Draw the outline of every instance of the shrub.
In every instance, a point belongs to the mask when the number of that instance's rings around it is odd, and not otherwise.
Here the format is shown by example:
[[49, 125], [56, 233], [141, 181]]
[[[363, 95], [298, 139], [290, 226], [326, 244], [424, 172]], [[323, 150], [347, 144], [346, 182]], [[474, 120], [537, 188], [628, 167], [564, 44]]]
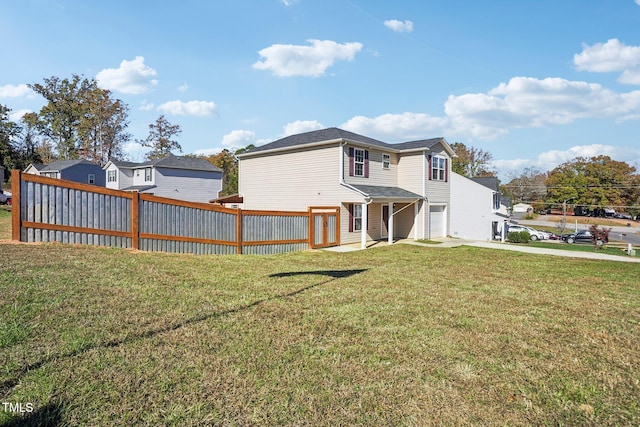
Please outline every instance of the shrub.
[[601, 227], [599, 228], [597, 224], [593, 224], [589, 229], [593, 236], [592, 241], [593, 239], [594, 249], [598, 249], [604, 246], [608, 243], [609, 232], [613, 229], [609, 228]]
[[530, 233], [526, 231], [522, 231], [518, 232], [510, 232], [507, 234], [507, 238], [509, 242], [516, 243], [528, 243], [530, 239]]

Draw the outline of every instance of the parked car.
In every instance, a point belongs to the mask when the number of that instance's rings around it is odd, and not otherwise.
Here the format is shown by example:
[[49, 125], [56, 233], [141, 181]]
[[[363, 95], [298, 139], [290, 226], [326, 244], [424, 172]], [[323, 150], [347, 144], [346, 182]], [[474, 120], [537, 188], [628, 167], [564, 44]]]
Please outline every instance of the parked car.
[[0, 191], [0, 204], [6, 204], [10, 206], [12, 205], [12, 195], [10, 192], [6, 192]]
[[530, 227], [525, 226], [521, 225], [509, 224], [508, 227], [508, 233], [512, 232], [516, 232], [527, 231], [530, 235], [530, 239], [534, 241], [539, 240], [544, 240], [545, 238], [543, 233]]
[[[593, 243], [593, 234], [588, 230], [578, 230], [577, 232], [564, 234], [561, 236], [562, 240], [569, 244], [578, 243], [589, 243], [589, 244]], [[604, 241], [598, 241], [597, 244], [600, 245], [608, 242], [608, 238]]]

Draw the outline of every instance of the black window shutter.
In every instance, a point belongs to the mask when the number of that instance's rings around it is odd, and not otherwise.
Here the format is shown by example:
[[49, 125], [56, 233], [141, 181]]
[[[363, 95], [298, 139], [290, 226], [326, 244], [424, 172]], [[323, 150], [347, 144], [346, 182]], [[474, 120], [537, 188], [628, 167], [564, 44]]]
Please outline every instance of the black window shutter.
[[428, 179], [431, 180], [433, 179], [432, 174], [432, 157], [430, 154], [428, 157]]
[[369, 177], [369, 152], [370, 151], [366, 150], [364, 152], [364, 177], [367, 178]]
[[349, 176], [354, 176], [354, 149], [353, 147], [349, 147]]
[[349, 232], [353, 232], [354, 227], [353, 208], [353, 204], [349, 204], [348, 206], [349, 216]]

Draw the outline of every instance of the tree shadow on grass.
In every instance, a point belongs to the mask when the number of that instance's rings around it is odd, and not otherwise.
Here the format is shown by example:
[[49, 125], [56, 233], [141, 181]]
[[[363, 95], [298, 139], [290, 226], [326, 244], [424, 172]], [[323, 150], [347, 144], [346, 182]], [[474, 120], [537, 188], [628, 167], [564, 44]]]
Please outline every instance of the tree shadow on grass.
[[304, 275], [314, 275], [327, 276], [327, 279], [284, 294], [280, 294], [258, 300], [248, 304], [219, 312], [204, 314], [187, 319], [183, 321], [147, 331], [120, 339], [116, 339], [105, 342], [90, 344], [73, 351], [57, 355], [51, 355], [29, 365], [22, 367], [16, 376], [0, 383], [0, 397], [8, 396], [10, 392], [28, 372], [39, 369], [46, 364], [56, 360], [71, 358], [98, 348], [113, 348], [155, 336], [160, 334], [177, 330], [207, 320], [235, 314], [252, 308], [267, 302], [292, 297], [339, 279], [349, 277], [366, 271], [366, 269], [357, 269], [353, 270], [329, 270], [276, 273], [269, 275], [270, 278], [277, 278], [292, 277]]

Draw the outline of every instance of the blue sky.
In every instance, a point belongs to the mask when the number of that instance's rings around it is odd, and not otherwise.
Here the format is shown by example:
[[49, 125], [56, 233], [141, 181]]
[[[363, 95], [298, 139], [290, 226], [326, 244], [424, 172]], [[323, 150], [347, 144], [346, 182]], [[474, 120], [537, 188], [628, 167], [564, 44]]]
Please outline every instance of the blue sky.
[[[583, 0], [496, 1], [270, 0], [219, 0], [147, 1], [23, 0], [3, 2], [0, 18], [0, 37], [3, 41], [0, 71], [0, 103], [12, 109], [16, 119], [26, 111], [37, 111], [44, 102], [25, 86], [52, 76], [63, 78], [76, 74], [94, 78], [130, 106], [130, 131], [136, 140], [146, 138], [149, 124], [162, 114], [183, 131], [179, 139], [185, 153], [209, 153], [269, 142], [290, 134], [334, 126], [392, 143], [441, 136], [451, 143], [458, 142], [490, 152], [502, 180], [528, 166], [548, 170], [577, 156], [607, 155], [640, 168], [640, 0], [587, 1]], [[141, 160], [145, 152], [133, 142], [126, 148], [132, 160]]]

